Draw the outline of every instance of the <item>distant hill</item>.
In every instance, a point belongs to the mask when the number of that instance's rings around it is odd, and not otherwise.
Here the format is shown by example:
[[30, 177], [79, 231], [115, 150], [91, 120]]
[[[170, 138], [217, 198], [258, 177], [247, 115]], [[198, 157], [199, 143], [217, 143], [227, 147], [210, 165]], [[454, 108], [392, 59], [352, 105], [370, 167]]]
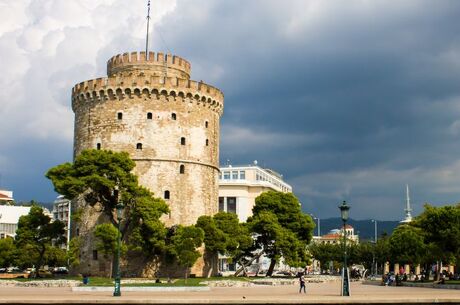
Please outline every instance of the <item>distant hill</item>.
[[[368, 240], [374, 240], [374, 231], [375, 233], [374, 223], [370, 220], [358, 220], [350, 219], [346, 222], [353, 227], [355, 231], [355, 234], [359, 235], [361, 241]], [[335, 229], [340, 229], [343, 225], [341, 218], [328, 218], [326, 219], [320, 219], [320, 225], [321, 235], [327, 234], [330, 230]], [[377, 236], [378, 238], [383, 234], [391, 235], [394, 229], [399, 225], [399, 221], [377, 221]], [[318, 229], [316, 226], [314, 233], [314, 235], [318, 235]]]

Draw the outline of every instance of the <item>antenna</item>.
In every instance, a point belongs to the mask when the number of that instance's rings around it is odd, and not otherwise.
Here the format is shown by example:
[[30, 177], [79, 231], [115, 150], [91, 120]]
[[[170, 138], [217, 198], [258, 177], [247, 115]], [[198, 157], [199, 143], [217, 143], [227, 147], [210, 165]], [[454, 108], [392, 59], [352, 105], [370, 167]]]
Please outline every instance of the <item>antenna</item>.
[[145, 50], [146, 56], [146, 60], [148, 57], [148, 46], [149, 34], [149, 30], [150, 14], [150, 0], [148, 0], [148, 4], [147, 5], [148, 9], [147, 16], [147, 22], [146, 39], [146, 46]]

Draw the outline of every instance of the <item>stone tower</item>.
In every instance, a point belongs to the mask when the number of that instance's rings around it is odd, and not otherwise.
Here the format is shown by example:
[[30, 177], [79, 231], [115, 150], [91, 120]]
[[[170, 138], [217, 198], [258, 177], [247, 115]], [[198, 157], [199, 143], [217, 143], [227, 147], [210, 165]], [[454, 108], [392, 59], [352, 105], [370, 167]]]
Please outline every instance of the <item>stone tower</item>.
[[172, 211], [162, 219], [166, 225], [180, 224], [189, 225], [195, 223], [199, 216], [217, 214], [219, 157], [219, 121], [223, 111], [223, 95], [220, 90], [204, 83], [190, 80], [191, 64], [180, 57], [157, 53], [133, 52], [114, 56], [107, 63], [107, 77], [85, 81], [74, 86], [72, 93], [72, 108], [75, 114], [74, 157], [85, 149], [105, 149], [115, 151], [127, 151], [136, 164], [135, 171], [141, 184], [153, 191], [156, 197], [164, 198]]

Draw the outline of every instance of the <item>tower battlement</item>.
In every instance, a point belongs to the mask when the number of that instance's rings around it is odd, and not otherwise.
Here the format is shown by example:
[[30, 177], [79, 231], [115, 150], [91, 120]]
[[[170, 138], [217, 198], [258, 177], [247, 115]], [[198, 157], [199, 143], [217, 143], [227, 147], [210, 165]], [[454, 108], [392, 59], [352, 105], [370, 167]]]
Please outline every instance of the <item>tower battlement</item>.
[[145, 73], [160, 76], [175, 76], [179, 78], [189, 79], [191, 72], [191, 64], [186, 60], [178, 56], [161, 53], [149, 52], [147, 57], [145, 52], [133, 52], [129, 53], [125, 53], [116, 55], [109, 59], [107, 63], [107, 73], [109, 77], [115, 74], [143, 70]]

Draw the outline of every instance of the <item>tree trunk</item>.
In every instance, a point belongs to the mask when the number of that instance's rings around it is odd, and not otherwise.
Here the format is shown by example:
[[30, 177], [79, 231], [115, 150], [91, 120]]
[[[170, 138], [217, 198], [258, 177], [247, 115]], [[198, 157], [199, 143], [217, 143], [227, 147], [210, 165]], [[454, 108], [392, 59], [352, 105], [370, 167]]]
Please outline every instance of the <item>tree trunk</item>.
[[272, 276], [273, 272], [276, 262], [276, 260], [274, 259], [272, 259], [268, 270], [266, 276]]
[[[261, 257], [264, 252], [265, 251], [261, 251], [261, 252], [254, 256], [247, 264], [247, 266], [250, 266], [254, 260], [255, 260]], [[245, 266], [243, 263], [242, 266], [235, 272], [234, 276], [237, 277], [241, 272], [242, 271], [243, 271]]]
[[190, 268], [186, 267], [185, 274], [185, 284], [187, 284], [187, 280], [188, 276], [187, 278], [188, 273], [188, 269]]

